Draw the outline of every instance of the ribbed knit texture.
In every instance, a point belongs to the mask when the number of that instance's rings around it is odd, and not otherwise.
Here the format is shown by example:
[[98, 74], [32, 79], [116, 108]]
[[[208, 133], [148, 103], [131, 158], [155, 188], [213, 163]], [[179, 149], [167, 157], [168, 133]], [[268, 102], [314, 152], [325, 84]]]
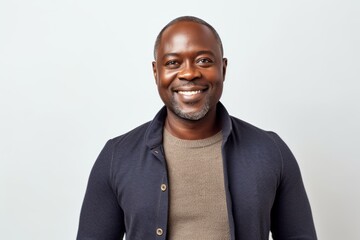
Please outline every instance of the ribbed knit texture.
[[209, 138], [198, 140], [185, 140], [179, 139], [173, 136], [166, 130], [164, 130], [164, 146], [169, 176], [169, 187], [170, 201], [168, 233], [168, 239], [173, 240], [230, 240], [228, 217], [224, 185], [224, 179], [222, 157], [221, 152], [222, 136], [221, 132]]

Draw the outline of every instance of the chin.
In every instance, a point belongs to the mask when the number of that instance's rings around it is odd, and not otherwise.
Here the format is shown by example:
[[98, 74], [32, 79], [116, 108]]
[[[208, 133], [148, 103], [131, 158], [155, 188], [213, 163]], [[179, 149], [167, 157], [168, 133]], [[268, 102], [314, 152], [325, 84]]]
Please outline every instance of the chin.
[[195, 111], [182, 111], [184, 110], [178, 107], [174, 107], [174, 113], [179, 117], [188, 120], [196, 121], [201, 119], [205, 117], [209, 111], [209, 105], [205, 105], [202, 109]]

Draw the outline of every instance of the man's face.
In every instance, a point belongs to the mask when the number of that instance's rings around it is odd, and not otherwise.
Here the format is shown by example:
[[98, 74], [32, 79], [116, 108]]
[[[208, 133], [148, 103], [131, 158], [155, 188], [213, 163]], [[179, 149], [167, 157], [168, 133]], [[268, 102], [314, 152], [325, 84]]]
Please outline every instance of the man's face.
[[170, 26], [164, 31], [156, 53], [156, 60], [153, 64], [153, 70], [160, 97], [168, 109], [168, 114], [174, 114], [182, 119], [195, 120], [201, 119], [208, 114], [209, 111], [216, 111], [216, 105], [221, 96], [227, 61], [223, 59], [219, 43], [211, 30], [205, 26], [194, 22], [179, 22]]

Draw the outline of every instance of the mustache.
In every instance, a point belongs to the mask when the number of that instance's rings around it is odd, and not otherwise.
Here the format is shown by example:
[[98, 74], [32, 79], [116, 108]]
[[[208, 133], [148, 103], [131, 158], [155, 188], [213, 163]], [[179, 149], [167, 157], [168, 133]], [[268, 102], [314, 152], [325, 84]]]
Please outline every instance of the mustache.
[[182, 87], [188, 87], [201, 86], [205, 86], [203, 85], [198, 83], [195, 81], [197, 80], [193, 81], [182, 84], [175, 86], [175, 88]]

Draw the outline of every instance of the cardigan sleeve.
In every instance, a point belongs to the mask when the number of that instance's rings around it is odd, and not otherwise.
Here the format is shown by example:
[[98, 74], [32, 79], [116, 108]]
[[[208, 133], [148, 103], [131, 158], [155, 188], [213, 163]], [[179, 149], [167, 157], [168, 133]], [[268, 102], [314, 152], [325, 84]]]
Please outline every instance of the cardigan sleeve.
[[110, 177], [113, 146], [112, 141], [109, 140], [98, 157], [91, 171], [86, 192], [81, 211], [78, 231], [77, 240], [118, 240], [122, 239], [125, 230], [124, 223], [124, 213], [119, 205], [115, 194], [111, 186]]
[[279, 150], [282, 158], [282, 169], [280, 182], [276, 194], [275, 202], [274, 203], [271, 214], [271, 229], [273, 240], [316, 240], [317, 238], [310, 206], [301, 176], [300, 170], [295, 158], [288, 147], [276, 133], [270, 133]]

